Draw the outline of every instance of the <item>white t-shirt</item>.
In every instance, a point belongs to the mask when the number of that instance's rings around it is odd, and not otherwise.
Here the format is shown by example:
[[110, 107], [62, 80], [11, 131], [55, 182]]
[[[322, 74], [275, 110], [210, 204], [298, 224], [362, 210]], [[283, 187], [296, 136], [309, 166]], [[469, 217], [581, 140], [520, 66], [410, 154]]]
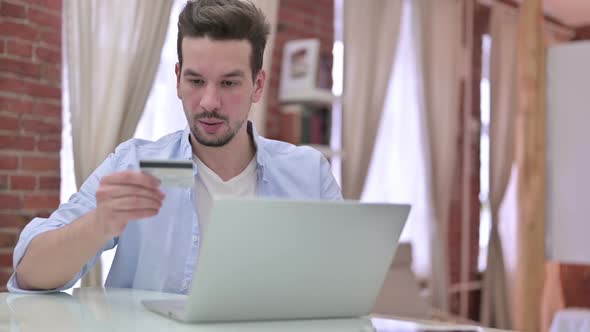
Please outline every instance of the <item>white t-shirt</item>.
[[195, 202], [198, 215], [201, 237], [204, 234], [208, 223], [212, 206], [213, 198], [222, 196], [245, 197], [255, 196], [257, 187], [256, 155], [243, 171], [238, 175], [228, 181], [224, 181], [213, 171], [202, 162], [197, 156], [193, 154], [193, 162], [198, 171], [195, 177]]

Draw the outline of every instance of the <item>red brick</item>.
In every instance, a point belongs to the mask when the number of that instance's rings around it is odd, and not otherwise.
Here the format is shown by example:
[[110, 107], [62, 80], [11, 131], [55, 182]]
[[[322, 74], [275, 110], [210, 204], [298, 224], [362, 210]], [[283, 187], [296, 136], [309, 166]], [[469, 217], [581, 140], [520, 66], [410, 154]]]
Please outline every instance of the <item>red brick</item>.
[[61, 52], [47, 48], [41, 47], [37, 47], [35, 50], [35, 57], [43, 62], [50, 63], [57, 63], [61, 62]]
[[59, 138], [48, 138], [40, 140], [37, 144], [37, 147], [39, 151], [50, 152], [56, 152], [60, 151], [61, 147], [61, 139]]
[[24, 0], [30, 4], [36, 5], [36, 6], [44, 9], [48, 9], [56, 11], [61, 11], [62, 7], [62, 0]]
[[37, 180], [35, 176], [19, 176], [14, 175], [10, 176], [10, 189], [15, 190], [33, 190], [36, 188], [36, 184]]
[[10, 40], [6, 42], [6, 53], [10, 55], [13, 55], [21, 57], [30, 58], [32, 57], [32, 52], [33, 48], [31, 43], [21, 42], [19, 42], [14, 40]]
[[60, 190], [61, 182], [61, 178], [58, 176], [43, 176], [39, 178], [40, 187], [38, 188], [41, 190]]
[[299, 25], [303, 25], [305, 24], [305, 20], [307, 16], [305, 14], [294, 11], [281, 11], [279, 12], [279, 16], [278, 18], [282, 24], [287, 24], [288, 26]]
[[47, 139], [61, 139], [61, 130], [57, 132], [44, 133], [40, 133], [37, 135], [37, 144], [41, 141]]
[[[8, 176], [6, 175], [0, 175], [0, 191], [4, 191], [8, 189]], [[0, 225], [2, 225], [1, 221], [0, 220]]]
[[5, 43], [3, 40], [0, 40], [0, 55], [2, 52], [3, 54], [6, 48]]
[[58, 171], [59, 173], [60, 167], [60, 163], [59, 156], [55, 157], [22, 157], [22, 169], [30, 171]]
[[62, 31], [47, 30], [45, 31], [41, 31], [39, 36], [38, 41], [54, 46], [61, 46], [62, 39], [61, 32]]
[[0, 231], [0, 248], [10, 248], [15, 246], [18, 239], [18, 231], [15, 229], [5, 228], [1, 230]]
[[38, 212], [33, 215], [33, 218], [49, 218], [49, 217], [53, 212], [54, 209], [52, 209], [51, 212], [46, 211], [44, 212]]
[[57, 123], [47, 122], [39, 120], [29, 119], [22, 119], [21, 122], [21, 128], [28, 132], [39, 133], [43, 134], [44, 133], [53, 133], [61, 131], [61, 123]]
[[21, 100], [9, 97], [0, 96], [0, 111], [8, 111], [16, 113], [32, 113], [34, 104], [32, 101]]
[[4, 251], [0, 251], [0, 267], [11, 267], [13, 263], [13, 251], [11, 247], [11, 250]]
[[61, 119], [62, 111], [62, 107], [60, 103], [51, 104], [49, 103], [43, 102], [39, 102], [35, 104], [34, 109], [34, 114], [37, 115], [44, 116], [53, 117]]
[[[19, 195], [4, 193], [0, 193], [0, 209], [21, 209], [22, 207], [22, 201]], [[1, 243], [1, 238], [0, 239], [0, 245]], [[1, 232], [0, 235], [1, 236]]]
[[41, 75], [40, 65], [33, 63], [25, 61], [10, 59], [5, 59], [0, 60], [0, 71], [8, 72], [25, 76], [33, 78], [39, 78]]
[[25, 18], [26, 16], [26, 9], [24, 6], [17, 4], [16, 4], [4, 2], [0, 3], [0, 17], [21, 18]]
[[18, 157], [14, 156], [0, 155], [0, 170], [13, 170], [17, 169], [18, 165]]
[[[0, 292], [5, 292], [7, 289], [6, 285], [8, 281], [12, 274], [12, 270], [4, 270], [0, 269]], [[9, 268], [7, 267], [6, 267], [4, 268]]]
[[5, 214], [0, 214], [0, 224], [2, 228], [15, 228], [20, 230], [21, 229], [29, 222], [31, 218], [27, 216], [15, 214], [9, 214], [3, 213]]
[[36, 194], [25, 195], [23, 202], [24, 209], [55, 209], [59, 206], [60, 198], [59, 194], [48, 195]]
[[29, 25], [11, 22], [0, 22], [0, 36], [7, 37], [13, 37], [20, 38], [31, 41], [35, 40], [38, 34], [37, 30]]
[[292, 11], [304, 13], [308, 15], [310, 19], [315, 19], [326, 18], [326, 16], [331, 16], [332, 11], [328, 12], [327, 15], [320, 10], [324, 7], [319, 5], [316, 1], [303, 1], [297, 0], [299, 1], [290, 1], [287, 5], [289, 11]]
[[20, 150], [29, 151], [34, 150], [35, 144], [35, 138], [32, 136], [26, 136], [4, 135], [0, 135], [0, 149], [11, 150]]
[[20, 126], [19, 123], [19, 119], [16, 117], [4, 116], [0, 115], [0, 130], [18, 130]]
[[61, 13], [57, 12], [53, 12], [53, 13], [45, 11], [41, 11], [34, 8], [30, 8], [27, 17], [29, 21], [38, 25], [45, 28], [48, 27], [58, 30], [62, 29], [61, 28]]
[[50, 86], [46, 84], [37, 83], [26, 81], [16, 78], [12, 78], [0, 77], [0, 91], [11, 92], [31, 96], [42, 98], [49, 98], [58, 100], [61, 99], [61, 89], [58, 87]]
[[42, 78], [47, 81], [61, 85], [62, 78], [61, 67], [58, 65], [53, 66], [46, 64], [45, 63], [42, 67], [41, 74], [41, 78]]

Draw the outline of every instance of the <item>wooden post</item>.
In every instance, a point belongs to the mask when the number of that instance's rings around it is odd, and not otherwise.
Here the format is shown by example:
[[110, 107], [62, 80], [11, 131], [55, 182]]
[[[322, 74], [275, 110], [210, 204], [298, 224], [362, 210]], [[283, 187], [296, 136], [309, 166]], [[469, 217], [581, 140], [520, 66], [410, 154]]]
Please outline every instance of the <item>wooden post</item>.
[[524, 0], [521, 9], [518, 32], [517, 67], [517, 105], [516, 158], [518, 170], [518, 188], [517, 265], [514, 291], [515, 298], [514, 317], [515, 329], [528, 332], [537, 332], [540, 328], [541, 299], [544, 275], [545, 251], [545, 197], [546, 159], [546, 117], [545, 102], [546, 48], [544, 43], [543, 8], [541, 0]]

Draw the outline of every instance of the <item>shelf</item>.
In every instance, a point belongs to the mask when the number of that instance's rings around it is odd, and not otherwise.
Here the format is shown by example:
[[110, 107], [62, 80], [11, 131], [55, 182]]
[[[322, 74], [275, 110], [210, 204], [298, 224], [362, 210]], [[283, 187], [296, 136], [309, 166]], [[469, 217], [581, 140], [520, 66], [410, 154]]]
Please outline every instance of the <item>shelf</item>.
[[320, 105], [324, 105], [331, 106], [333, 102], [337, 101], [339, 97], [332, 94], [331, 90], [319, 89], [315, 89], [311, 90], [294, 90], [286, 92], [281, 91], [279, 95], [279, 101], [286, 104], [291, 103], [302, 103]]

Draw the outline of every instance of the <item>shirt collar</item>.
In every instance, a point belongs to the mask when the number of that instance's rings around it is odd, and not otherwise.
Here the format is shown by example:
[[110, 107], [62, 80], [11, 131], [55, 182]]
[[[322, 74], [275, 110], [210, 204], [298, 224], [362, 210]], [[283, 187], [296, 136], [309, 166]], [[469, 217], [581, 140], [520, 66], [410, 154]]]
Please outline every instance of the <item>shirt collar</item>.
[[190, 144], [190, 128], [188, 124], [186, 125], [184, 129], [182, 134], [182, 138], [180, 148], [182, 155], [183, 159], [190, 160], [192, 159], [192, 148]]

